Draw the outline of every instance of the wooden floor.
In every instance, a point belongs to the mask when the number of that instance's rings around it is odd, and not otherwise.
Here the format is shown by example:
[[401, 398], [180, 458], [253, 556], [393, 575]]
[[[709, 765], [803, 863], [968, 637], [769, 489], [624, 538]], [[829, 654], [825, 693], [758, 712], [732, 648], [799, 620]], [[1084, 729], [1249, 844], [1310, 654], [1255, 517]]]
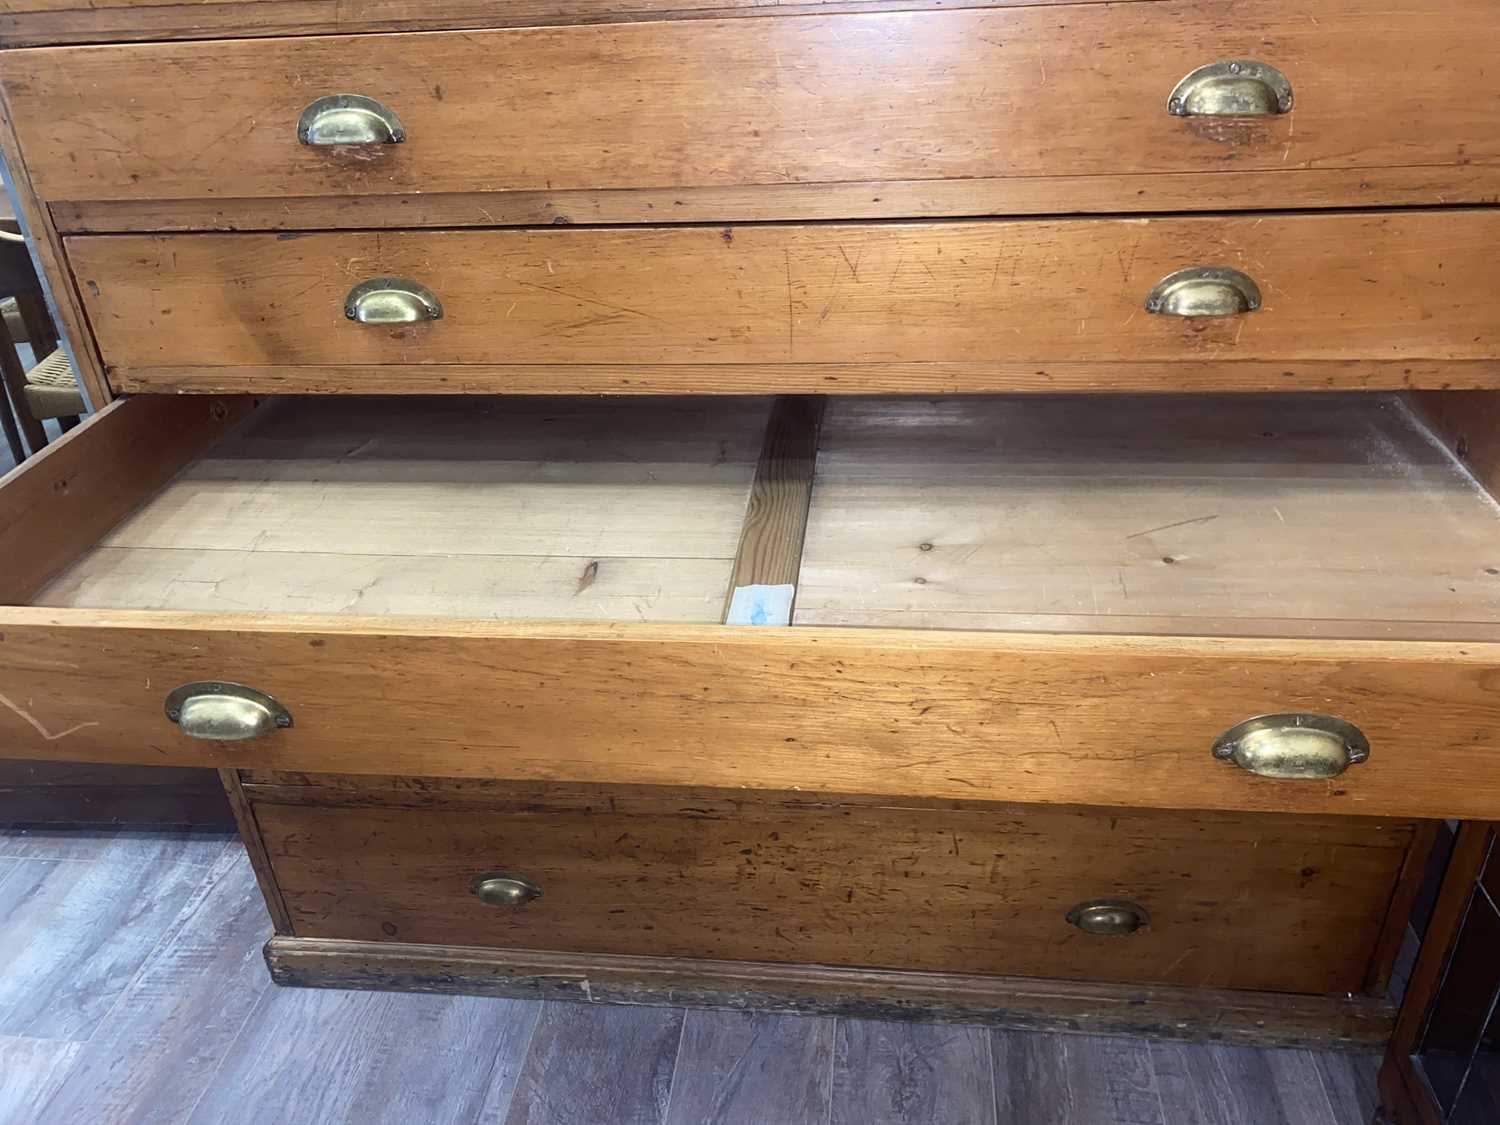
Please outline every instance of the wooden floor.
[[241, 844], [234, 837], [208, 832], [0, 829], [0, 1124], [190, 1122], [210, 1125], [328, 1123], [628, 1125], [633, 1123], [815, 1125], [1367, 1125], [1374, 1107], [1374, 1056], [1216, 1047], [787, 1016], [278, 988], [269, 983], [259, 952], [270, 926]]

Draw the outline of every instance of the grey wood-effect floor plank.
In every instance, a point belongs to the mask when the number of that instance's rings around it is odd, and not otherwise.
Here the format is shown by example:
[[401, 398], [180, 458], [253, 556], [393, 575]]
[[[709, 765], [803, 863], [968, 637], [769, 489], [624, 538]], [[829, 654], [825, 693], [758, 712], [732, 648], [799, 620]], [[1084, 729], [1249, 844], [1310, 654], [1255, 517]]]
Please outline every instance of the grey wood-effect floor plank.
[[1278, 1050], [1198, 1044], [1152, 1043], [1151, 1053], [1167, 1121], [1191, 1125], [1334, 1125], [1336, 1119], [1311, 1052], [1300, 1050]]
[[[0, 1125], [39, 1125], [46, 1120], [41, 1108], [56, 1090], [68, 1079], [76, 1055], [81, 1045], [73, 1042], [0, 1036]], [[80, 1122], [100, 1118], [78, 1118]]]
[[0, 966], [0, 1033], [33, 1038], [87, 1040], [173, 924], [185, 902], [206, 876], [206, 868], [227, 846], [223, 835], [173, 833], [158, 835], [125, 834], [112, 841], [95, 859], [83, 862], [25, 858], [0, 887]]
[[497, 1051], [503, 1050], [513, 1029], [523, 1023], [532, 1003], [485, 998], [286, 988], [270, 988], [263, 995], [189, 1120], [196, 1125], [289, 1125], [294, 1122], [361, 1125], [475, 1121], [484, 1104]]
[[670, 1091], [666, 1125], [765, 1125], [823, 1125], [829, 1119], [835, 1020], [772, 1013], [692, 1010], [686, 1013]]
[[106, 826], [80, 828], [49, 826], [7, 825], [0, 829], [0, 857], [72, 860], [90, 860], [98, 858], [121, 834], [120, 829]]
[[832, 1125], [996, 1125], [996, 1100], [990, 1034], [985, 1028], [841, 1019], [838, 1023], [833, 1074]]
[[[1166, 1125], [1153, 1069], [1149, 1045], [1141, 1041], [1094, 1036], [1026, 1033], [992, 1031], [997, 1125]], [[1179, 1119], [1172, 1118], [1169, 1125], [1179, 1125]]]
[[1311, 1053], [1330, 1105], [1333, 1121], [1340, 1125], [1369, 1125], [1380, 1102], [1377, 1085], [1382, 1056], [1373, 1052], [1330, 1052], [1320, 1051]]
[[540, 1014], [546, 1005], [541, 1002], [517, 1007], [512, 1018], [505, 1026], [502, 1038], [496, 1042], [486, 1095], [481, 1106], [476, 1125], [504, 1125], [514, 1099], [522, 1068], [525, 1062]]
[[259, 949], [271, 931], [270, 920], [243, 846], [235, 840], [181, 911], [176, 925], [77, 1056], [69, 1082], [52, 1097], [41, 1120], [63, 1122], [108, 1121], [115, 1125], [186, 1121], [263, 993], [272, 988]]
[[685, 1017], [681, 1010], [555, 1002], [547, 1004], [540, 1014], [505, 1125], [662, 1125]]

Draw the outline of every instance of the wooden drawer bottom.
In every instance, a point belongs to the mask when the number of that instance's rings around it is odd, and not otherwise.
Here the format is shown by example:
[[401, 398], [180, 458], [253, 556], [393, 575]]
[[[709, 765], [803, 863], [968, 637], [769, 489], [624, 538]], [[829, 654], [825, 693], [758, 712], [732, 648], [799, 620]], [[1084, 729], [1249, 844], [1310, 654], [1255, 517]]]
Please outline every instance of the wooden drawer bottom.
[[[531, 787], [389, 779], [322, 783], [319, 788], [251, 782], [246, 786], [295, 937], [1000, 975], [1326, 994], [1364, 991], [1381, 975], [1377, 947], [1414, 830], [1409, 822], [967, 805], [900, 807], [864, 802], [588, 787]], [[1129, 935], [1086, 934], [1066, 917], [1077, 905], [1099, 899], [1134, 902], [1150, 921]], [[496, 871], [523, 876], [541, 889], [540, 897], [518, 906], [489, 906], [473, 893], [475, 877]]]

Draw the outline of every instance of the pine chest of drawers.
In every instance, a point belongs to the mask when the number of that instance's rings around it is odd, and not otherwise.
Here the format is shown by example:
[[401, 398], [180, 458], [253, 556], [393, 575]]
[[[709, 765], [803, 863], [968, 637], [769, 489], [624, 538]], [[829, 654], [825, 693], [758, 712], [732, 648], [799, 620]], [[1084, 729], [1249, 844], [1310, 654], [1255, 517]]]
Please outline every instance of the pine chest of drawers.
[[0, 483], [0, 750], [10, 756], [220, 769], [276, 924], [267, 955], [277, 980], [677, 1003], [743, 1004], [1276, 1041], [1374, 1042], [1390, 1033], [1387, 984], [1439, 819], [1500, 817], [1500, 431], [1500, 81], [1490, 0], [977, 4], [950, 10], [905, 0], [777, 6], [580, 0], [505, 6], [233, 2], [67, 6], [16, 0], [0, 12], [1, 147], [96, 416]]

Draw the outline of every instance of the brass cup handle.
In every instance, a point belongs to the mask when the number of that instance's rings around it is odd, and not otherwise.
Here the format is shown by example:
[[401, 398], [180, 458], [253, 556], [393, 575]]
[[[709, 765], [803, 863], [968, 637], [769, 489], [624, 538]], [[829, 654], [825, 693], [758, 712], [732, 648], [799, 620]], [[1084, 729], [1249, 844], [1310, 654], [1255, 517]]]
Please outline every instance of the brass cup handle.
[[1241, 117], [1280, 115], [1290, 111], [1293, 104], [1293, 88], [1284, 73], [1272, 66], [1253, 60], [1226, 60], [1199, 67], [1181, 79], [1171, 92], [1167, 104], [1168, 113], [1177, 116]]
[[399, 144], [406, 140], [405, 127], [392, 110], [374, 99], [359, 94], [335, 94], [317, 98], [303, 110], [298, 121], [297, 134], [300, 143], [315, 146]]
[[241, 741], [265, 736], [293, 725], [291, 713], [274, 698], [253, 688], [241, 684], [217, 681], [201, 681], [182, 685], [167, 695], [165, 702], [165, 715], [188, 737], [214, 741]]
[[443, 308], [439, 299], [431, 290], [417, 282], [401, 278], [381, 277], [367, 280], [354, 287], [346, 297], [344, 309], [346, 317], [359, 323], [371, 325], [404, 324], [440, 320], [443, 316]]
[[1279, 713], [1252, 718], [1236, 725], [1219, 737], [1212, 747], [1213, 757], [1268, 778], [1302, 780], [1326, 779], [1338, 776], [1351, 766], [1366, 761], [1370, 755], [1370, 741], [1356, 725], [1337, 717], [1313, 713]]
[[472, 893], [487, 905], [506, 907], [517, 907], [542, 896], [542, 890], [536, 883], [522, 875], [506, 872], [491, 872], [476, 876], [471, 885]]
[[1111, 936], [1131, 934], [1149, 924], [1149, 916], [1144, 907], [1130, 901], [1109, 899], [1098, 899], [1077, 904], [1065, 915], [1068, 922], [1086, 933], [1104, 936]]
[[1241, 271], [1227, 267], [1192, 267], [1176, 271], [1161, 279], [1150, 291], [1144, 304], [1149, 313], [1189, 318], [1233, 316], [1255, 311], [1261, 307], [1261, 292], [1255, 281]]

